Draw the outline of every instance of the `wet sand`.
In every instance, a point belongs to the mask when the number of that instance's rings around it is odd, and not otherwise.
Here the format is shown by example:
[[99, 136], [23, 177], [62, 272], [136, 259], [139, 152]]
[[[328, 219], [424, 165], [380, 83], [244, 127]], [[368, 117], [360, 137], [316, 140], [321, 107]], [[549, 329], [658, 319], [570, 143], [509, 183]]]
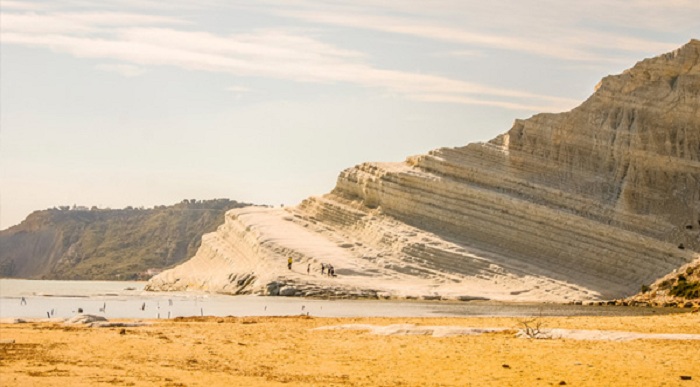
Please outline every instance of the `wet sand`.
[[[541, 385], [690, 386], [700, 385], [700, 341], [647, 339], [626, 341], [597, 341], [562, 339], [531, 340], [514, 337], [525, 318], [318, 318], [301, 317], [212, 317], [149, 321], [149, 325], [137, 327], [92, 328], [53, 322], [31, 322], [19, 324], [0, 324], [0, 381], [3, 386], [56, 385], [84, 386], [105, 385], [212, 386], [223, 385], [258, 386], [425, 386]], [[593, 329], [649, 333], [700, 334], [700, 313], [657, 316], [596, 317], [544, 317], [537, 319], [542, 328]], [[423, 335], [379, 336], [363, 330], [314, 330], [318, 328], [346, 324], [446, 326], [509, 328], [505, 331], [474, 336], [435, 337]]]

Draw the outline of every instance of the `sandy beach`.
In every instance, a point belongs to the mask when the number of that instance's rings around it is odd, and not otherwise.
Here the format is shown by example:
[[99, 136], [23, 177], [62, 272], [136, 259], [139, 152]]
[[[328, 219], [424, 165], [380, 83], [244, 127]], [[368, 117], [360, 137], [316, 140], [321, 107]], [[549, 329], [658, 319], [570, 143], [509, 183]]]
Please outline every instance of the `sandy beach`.
[[[74, 386], [117, 385], [202, 386], [230, 385], [253, 386], [475, 386], [491, 385], [658, 386], [700, 386], [700, 340], [647, 338], [606, 340], [559, 338], [535, 340], [516, 337], [516, 331], [523, 327], [524, 318], [320, 318], [297, 316], [291, 317], [209, 317], [143, 321], [147, 325], [132, 327], [91, 327], [44, 321], [0, 325], [0, 380], [3, 386], [69, 385]], [[659, 316], [587, 317], [542, 317], [537, 320], [542, 329], [566, 329], [616, 331], [639, 335], [660, 334], [700, 335], [700, 313]], [[367, 329], [336, 329], [340, 327], [387, 327], [396, 324], [410, 324], [416, 328], [441, 327], [505, 328], [500, 332], [439, 337], [419, 331], [409, 335], [379, 335]], [[134, 319], [109, 322], [134, 323]]]

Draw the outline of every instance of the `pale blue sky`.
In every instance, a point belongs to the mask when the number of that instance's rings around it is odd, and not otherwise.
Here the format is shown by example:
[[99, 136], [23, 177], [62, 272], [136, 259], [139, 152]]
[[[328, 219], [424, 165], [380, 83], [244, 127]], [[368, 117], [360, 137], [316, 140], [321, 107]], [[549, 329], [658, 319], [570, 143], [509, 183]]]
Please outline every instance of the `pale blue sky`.
[[600, 78], [623, 71], [639, 60], [672, 50], [700, 35], [700, 1], [487, 1], [302, 1], [12, 1], [0, 0], [0, 230], [18, 223], [34, 210], [72, 204], [115, 208], [172, 204], [186, 198], [207, 199], [224, 197], [261, 204], [294, 205], [306, 197], [330, 192], [341, 170], [366, 161], [396, 161], [440, 147], [452, 147], [489, 139], [509, 129], [513, 121], [540, 112], [559, 112], [573, 108], [590, 95]]

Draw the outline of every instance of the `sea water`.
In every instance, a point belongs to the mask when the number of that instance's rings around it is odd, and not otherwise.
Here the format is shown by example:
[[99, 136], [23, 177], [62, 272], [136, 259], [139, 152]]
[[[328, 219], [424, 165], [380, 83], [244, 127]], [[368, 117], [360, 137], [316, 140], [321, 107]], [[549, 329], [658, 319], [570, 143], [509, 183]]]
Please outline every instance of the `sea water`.
[[331, 300], [290, 297], [235, 296], [196, 292], [148, 292], [144, 290], [145, 282], [79, 281], [60, 281], [0, 279], [0, 318], [69, 318], [80, 312], [104, 316], [109, 319], [119, 318], [162, 319], [191, 316], [283, 316], [307, 314], [318, 317], [426, 317], [449, 316], [560, 316], [589, 315], [601, 316], [612, 315], [641, 315], [674, 313], [680, 310], [668, 308], [664, 309], [652, 308], [523, 303], [505, 303], [482, 301], [461, 302], [429, 301], [363, 300]]

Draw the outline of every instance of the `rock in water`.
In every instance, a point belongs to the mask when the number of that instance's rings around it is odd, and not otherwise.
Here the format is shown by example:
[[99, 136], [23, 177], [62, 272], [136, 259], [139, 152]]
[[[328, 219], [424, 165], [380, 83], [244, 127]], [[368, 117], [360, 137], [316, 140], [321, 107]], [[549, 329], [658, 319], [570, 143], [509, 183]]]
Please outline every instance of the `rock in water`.
[[[275, 290], [293, 287], [296, 295], [375, 297], [380, 293], [389, 297], [558, 301], [608, 299], [627, 296], [700, 255], [700, 41], [693, 40], [676, 51], [643, 61], [619, 75], [604, 77], [591, 97], [571, 111], [558, 114], [539, 114], [525, 120], [516, 120], [511, 130], [486, 143], [476, 143], [457, 148], [443, 148], [396, 163], [365, 163], [341, 172], [333, 192], [304, 200], [299, 206], [280, 209], [253, 207], [231, 210], [217, 231], [204, 236], [200, 249], [190, 261], [154, 277], [146, 287], [150, 290], [198, 289], [228, 293], [278, 294]], [[286, 258], [292, 256], [295, 261], [318, 268], [324, 263], [337, 267], [335, 278], [286, 270]]]

